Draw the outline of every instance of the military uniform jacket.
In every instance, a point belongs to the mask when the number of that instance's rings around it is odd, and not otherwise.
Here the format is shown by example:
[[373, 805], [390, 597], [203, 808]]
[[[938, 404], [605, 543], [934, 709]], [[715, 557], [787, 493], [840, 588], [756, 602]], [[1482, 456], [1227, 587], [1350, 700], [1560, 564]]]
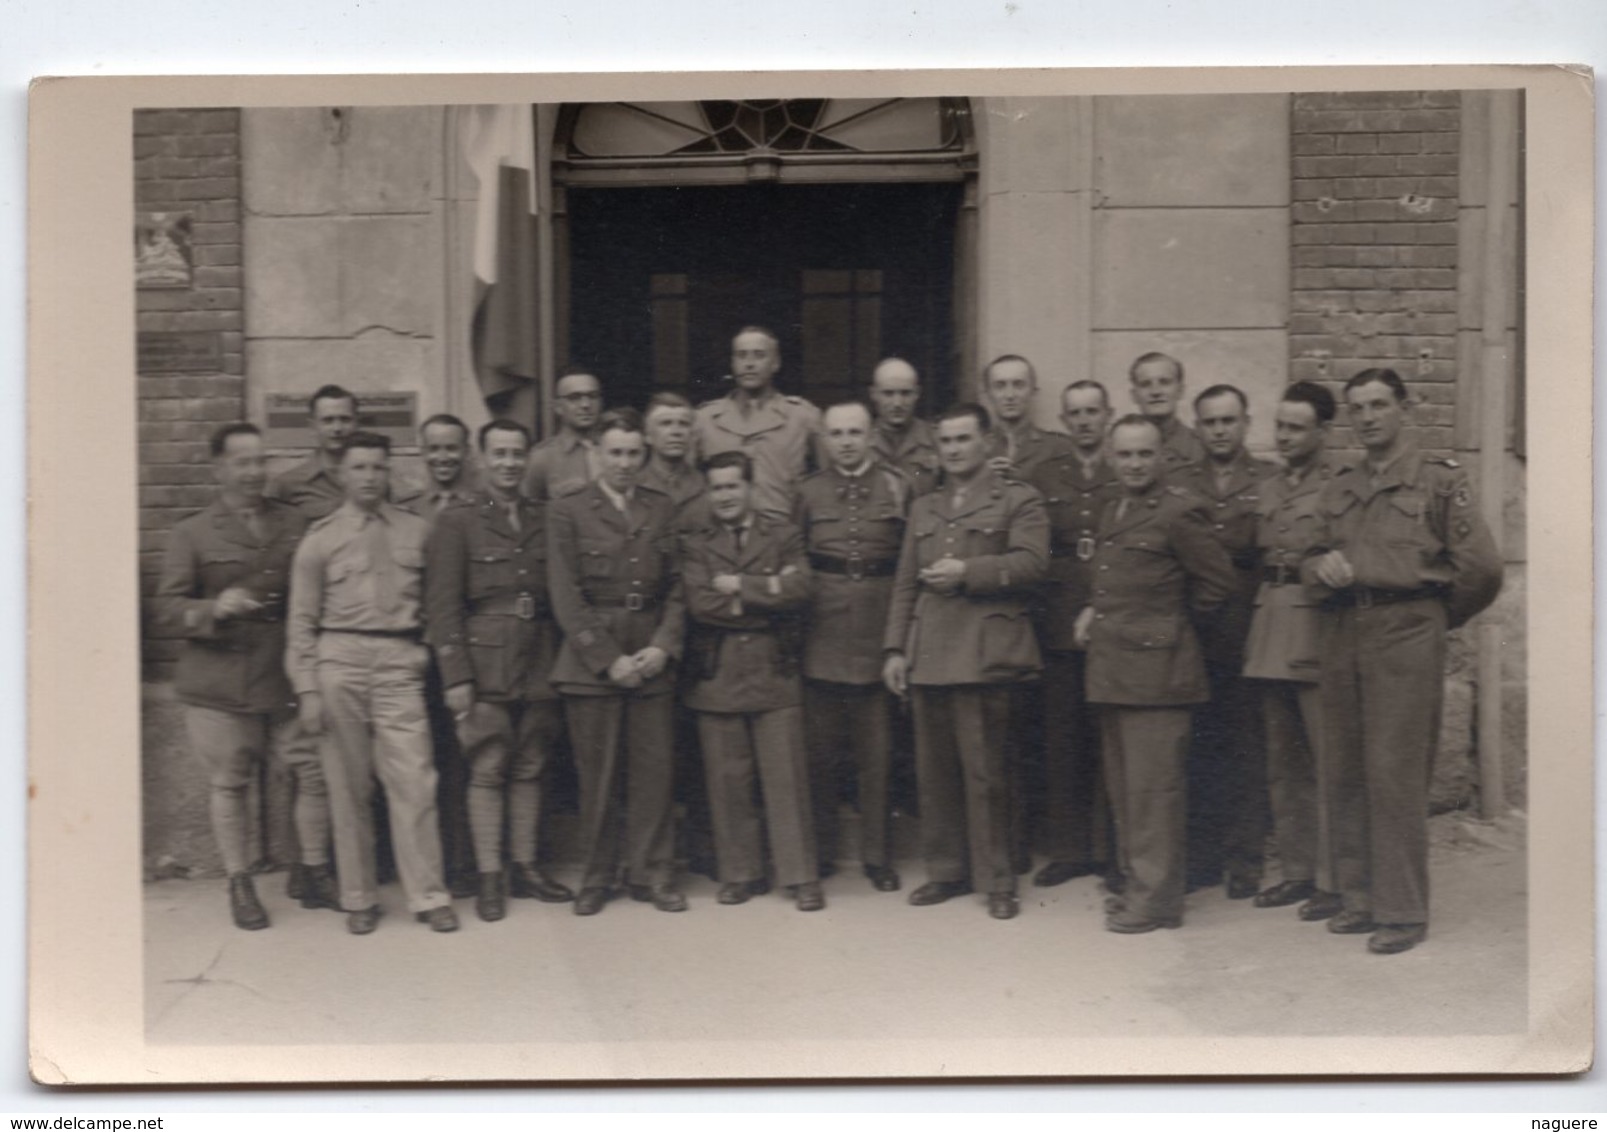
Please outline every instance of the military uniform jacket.
[[1247, 644], [1244, 676], [1315, 683], [1319, 677], [1317, 607], [1300, 580], [1300, 565], [1314, 542], [1320, 522], [1319, 501], [1321, 489], [1339, 467], [1325, 460], [1316, 460], [1294, 481], [1282, 470], [1262, 481], [1256, 517], [1256, 546], [1260, 556], [1259, 579]]
[[325, 468], [318, 453], [314, 452], [308, 458], [276, 475], [269, 484], [266, 494], [269, 498], [294, 506], [309, 523], [325, 517], [340, 507], [345, 501], [345, 491], [331, 472]]
[[1206, 448], [1195, 432], [1173, 415], [1162, 426], [1162, 441], [1161, 458], [1163, 462], [1162, 477], [1179, 467], [1197, 463], [1206, 459], [1208, 455]]
[[1076, 450], [1072, 441], [1066, 434], [1042, 429], [1029, 422], [1012, 432], [997, 422], [989, 434], [987, 454], [990, 459], [1000, 456], [1007, 456], [1013, 462], [1015, 478], [1024, 482], [1030, 480], [1033, 471], [1044, 462], [1062, 456], [1070, 455]]
[[1044, 461], [1035, 468], [1028, 482], [1044, 496], [1050, 527], [1050, 559], [1047, 582], [1041, 587], [1034, 614], [1042, 647], [1062, 652], [1075, 649], [1075, 620], [1089, 600], [1099, 523], [1105, 502], [1120, 493], [1120, 485], [1109, 465], [1100, 457], [1085, 472], [1083, 461], [1074, 453]]
[[880, 684], [883, 661], [882, 641], [893, 591], [894, 571], [903, 542], [910, 487], [899, 471], [872, 459], [858, 476], [848, 476], [835, 467], [805, 477], [798, 485], [796, 520], [805, 537], [814, 577], [813, 596], [806, 629], [803, 664], [804, 675], [811, 679], [861, 685]]
[[[1011, 481], [984, 467], [956, 507], [949, 486], [913, 501], [884, 638], [884, 650], [905, 653], [911, 683], [925, 685], [992, 684], [1014, 682], [1041, 668], [1041, 657], [1031, 623], [1029, 607], [1035, 587], [1044, 579], [1048, 566], [1049, 525], [1042, 496], [1031, 486]], [[941, 594], [921, 584], [918, 571], [946, 557], [962, 559], [966, 565], [964, 583], [957, 593]]]
[[519, 529], [513, 529], [508, 505], [487, 494], [439, 513], [427, 542], [426, 599], [426, 639], [433, 649], [445, 688], [472, 681], [478, 698], [490, 701], [554, 699], [549, 677], [558, 648], [558, 629], [552, 615], [547, 586], [547, 508], [525, 496], [518, 497]]
[[904, 432], [895, 435], [878, 421], [872, 432], [870, 446], [872, 454], [884, 464], [898, 469], [909, 480], [912, 496], [919, 496], [936, 489], [941, 479], [941, 463], [931, 423], [913, 418]]
[[1118, 518], [1122, 497], [1106, 502], [1095, 555], [1086, 683], [1089, 702], [1136, 706], [1180, 706], [1208, 701], [1209, 693], [1201, 649], [1190, 614], [1210, 615], [1221, 607], [1238, 583], [1226, 551], [1213, 536], [1203, 500], [1181, 487], [1154, 485], [1144, 493], [1126, 498], [1125, 514]]
[[531, 449], [530, 458], [522, 488], [523, 493], [541, 504], [579, 491], [596, 479], [598, 465], [595, 443], [566, 428], [561, 428], [558, 433], [539, 442]]
[[[564, 635], [552, 673], [552, 682], [565, 694], [627, 694], [608, 677], [608, 668], [623, 655], [632, 655], [649, 646], [661, 648], [673, 662], [681, 657], [685, 616], [676, 543], [675, 505], [669, 497], [642, 484], [635, 487], [624, 514], [595, 482], [582, 491], [555, 501], [549, 509], [549, 582], [556, 619]], [[631, 694], [644, 695], [671, 692], [676, 681], [672, 664]]]
[[821, 414], [815, 406], [802, 398], [773, 392], [744, 415], [737, 401], [730, 396], [704, 403], [696, 410], [694, 435], [701, 460], [721, 452], [734, 450], [746, 452], [754, 462], [754, 508], [771, 518], [786, 519], [791, 513], [794, 483], [813, 466], [825, 465], [817, 446]]
[[[307, 524], [300, 511], [286, 503], [266, 499], [261, 516], [262, 538], [253, 535], [242, 517], [219, 501], [178, 523], [171, 531], [155, 595], [155, 614], [165, 629], [187, 639], [176, 668], [176, 693], [182, 702], [236, 712], [263, 713], [283, 709], [295, 701], [284, 670], [286, 597], [292, 556]], [[248, 589], [265, 608], [245, 616], [216, 621], [213, 612], [214, 600], [232, 586]]]
[[[724, 713], [764, 712], [800, 705], [798, 617], [807, 606], [813, 582], [802, 534], [793, 524], [755, 514], [740, 550], [732, 530], [717, 522], [682, 538], [683, 583], [687, 608], [692, 620], [686, 654], [685, 705], [695, 710]], [[716, 592], [712, 578], [724, 574], [741, 576], [741, 593], [734, 597]]]
[[1218, 616], [1212, 619], [1204, 644], [1211, 662], [1236, 670], [1242, 667], [1254, 598], [1259, 582], [1259, 555], [1255, 544], [1258, 512], [1264, 481], [1278, 472], [1278, 466], [1241, 451], [1231, 465], [1227, 478], [1219, 484], [1209, 458], [1177, 467], [1164, 477], [1165, 483], [1182, 487], [1204, 500], [1212, 534], [1228, 553], [1235, 569], [1238, 583]]
[[1409, 591], [1432, 585], [1443, 593], [1450, 627], [1458, 627], [1489, 605], [1499, 593], [1504, 567], [1491, 534], [1475, 506], [1466, 474], [1454, 460], [1428, 458], [1410, 442], [1378, 477], [1372, 477], [1364, 461], [1333, 476], [1324, 484], [1319, 505], [1320, 519], [1311, 554], [1302, 566], [1303, 578], [1319, 601], [1333, 595], [1314, 578], [1315, 556], [1328, 550], [1341, 550], [1352, 565], [1356, 586], [1382, 590]]
[[713, 521], [707, 505], [706, 490], [706, 477], [702, 471], [688, 461], [676, 477], [666, 476], [650, 457], [637, 480], [639, 485], [654, 489], [668, 496], [674, 508], [674, 524], [677, 535], [701, 528]]

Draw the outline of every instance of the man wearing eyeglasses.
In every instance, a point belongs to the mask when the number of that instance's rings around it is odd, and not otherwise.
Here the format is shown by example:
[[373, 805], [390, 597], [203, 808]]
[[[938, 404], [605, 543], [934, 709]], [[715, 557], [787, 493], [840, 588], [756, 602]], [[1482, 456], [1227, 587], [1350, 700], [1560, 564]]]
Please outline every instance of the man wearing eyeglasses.
[[602, 388], [599, 378], [586, 367], [568, 366], [561, 371], [554, 389], [554, 414], [558, 423], [557, 432], [533, 447], [522, 493], [539, 502], [545, 502], [580, 491], [596, 479], [600, 465], [595, 435], [603, 404]]

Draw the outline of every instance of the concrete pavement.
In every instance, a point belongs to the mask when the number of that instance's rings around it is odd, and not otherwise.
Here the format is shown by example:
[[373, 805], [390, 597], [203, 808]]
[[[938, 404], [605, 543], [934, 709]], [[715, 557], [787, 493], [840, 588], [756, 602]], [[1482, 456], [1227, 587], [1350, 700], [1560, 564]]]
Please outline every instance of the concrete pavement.
[[877, 894], [852, 865], [827, 882], [828, 909], [807, 915], [776, 894], [733, 907], [717, 905], [712, 881], [689, 877], [690, 912], [671, 915], [621, 898], [590, 919], [529, 900], [510, 901], [508, 919], [489, 925], [475, 919], [471, 901], [458, 901], [462, 931], [436, 935], [406, 913], [395, 885], [381, 891], [388, 912], [374, 936], [350, 937], [338, 913], [302, 911], [283, 896], [284, 874], [262, 877], [258, 886], [274, 926], [250, 934], [231, 927], [223, 881], [164, 880], [146, 886], [145, 961], [148, 1040], [154, 1044], [442, 1043], [641, 1040], [926, 1038], [952, 1031], [977, 1040], [1060, 1035], [1135, 1037], [1222, 1035], [1453, 1035], [1521, 1032], [1526, 1024], [1526, 878], [1521, 815], [1492, 826], [1447, 814], [1434, 820], [1434, 918], [1428, 943], [1400, 957], [1371, 956], [1362, 937], [1335, 936], [1283, 909], [1261, 911], [1214, 890], [1189, 896], [1184, 928], [1128, 938], [1103, 931], [1099, 888], [1092, 878], [1041, 891], [1023, 878], [1021, 917], [1009, 922], [992, 921], [975, 895], [930, 908], [908, 907], [905, 895], [922, 879], [917, 861], [902, 861], [903, 892]]

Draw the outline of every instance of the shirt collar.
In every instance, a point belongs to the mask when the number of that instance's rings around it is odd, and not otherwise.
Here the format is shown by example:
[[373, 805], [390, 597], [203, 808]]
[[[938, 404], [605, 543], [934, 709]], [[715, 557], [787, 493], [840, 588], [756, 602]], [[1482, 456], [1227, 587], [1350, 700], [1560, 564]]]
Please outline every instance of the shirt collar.
[[628, 501], [634, 496], [634, 489], [625, 493], [614, 491], [604, 480], [600, 478], [595, 481], [598, 487], [616, 508], [622, 512], [626, 510]]
[[847, 478], [854, 479], [860, 478], [868, 471], [872, 464], [872, 460], [868, 456], [858, 467], [850, 470], [841, 468], [840, 466], [834, 465], [834, 470], [839, 475]]

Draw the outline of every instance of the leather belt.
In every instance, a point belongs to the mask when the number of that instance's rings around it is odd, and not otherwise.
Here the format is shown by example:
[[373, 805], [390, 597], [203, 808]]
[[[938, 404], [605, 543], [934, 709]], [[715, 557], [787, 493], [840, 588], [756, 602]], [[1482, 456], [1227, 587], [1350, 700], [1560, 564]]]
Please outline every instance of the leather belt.
[[876, 577], [890, 577], [896, 573], [898, 561], [892, 558], [870, 559], [811, 553], [809, 557], [812, 568], [823, 573], [844, 575], [855, 580]]
[[1365, 609], [1378, 605], [1401, 603], [1419, 600], [1440, 599], [1443, 595], [1443, 588], [1431, 585], [1408, 590], [1379, 589], [1362, 586], [1354, 586], [1334, 594], [1326, 604], [1338, 608], [1350, 607]]
[[486, 599], [474, 605], [471, 615], [482, 616], [513, 616], [525, 621], [534, 620], [542, 610], [542, 603], [538, 603], [536, 596], [528, 592], [515, 595], [504, 595]]
[[1053, 555], [1057, 557], [1074, 557], [1081, 562], [1087, 562], [1093, 559], [1097, 546], [1097, 540], [1094, 536], [1085, 534], [1077, 538], [1074, 543], [1058, 543], [1053, 548]]
[[591, 605], [601, 608], [622, 608], [632, 611], [640, 611], [654, 607], [657, 603], [657, 598], [641, 593], [631, 593], [617, 597], [596, 597], [588, 596], [588, 600]]
[[421, 639], [421, 630], [413, 629], [382, 630], [378, 629], [356, 629], [320, 627], [320, 633], [335, 633], [377, 638], [411, 640], [416, 641]]
[[1300, 576], [1299, 567], [1281, 563], [1276, 565], [1268, 565], [1263, 568], [1262, 575], [1262, 580], [1269, 585], [1278, 586], [1296, 584], [1300, 584]]

